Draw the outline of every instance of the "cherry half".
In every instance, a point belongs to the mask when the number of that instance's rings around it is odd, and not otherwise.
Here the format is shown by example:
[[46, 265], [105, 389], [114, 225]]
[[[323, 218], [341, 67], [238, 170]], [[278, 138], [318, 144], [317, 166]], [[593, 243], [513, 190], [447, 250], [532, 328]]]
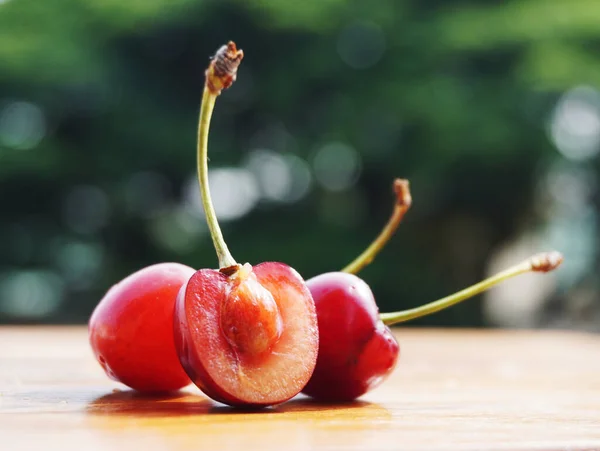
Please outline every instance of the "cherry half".
[[396, 180], [394, 186], [396, 193], [396, 205], [390, 221], [372, 245], [352, 263], [341, 271], [322, 274], [307, 280], [317, 311], [319, 330], [319, 352], [316, 367], [310, 380], [302, 392], [318, 400], [342, 402], [352, 401], [379, 386], [393, 371], [399, 359], [400, 347], [389, 326], [437, 312], [476, 295], [509, 278], [529, 272], [548, 272], [558, 267], [564, 259], [560, 253], [552, 252], [537, 254], [524, 261], [477, 284], [434, 302], [413, 309], [392, 313], [380, 314], [372, 292], [368, 285], [354, 274], [370, 262], [392, 235], [412, 202], [407, 180]]
[[318, 327], [315, 306], [310, 292], [301, 276], [290, 266], [277, 262], [266, 262], [253, 266], [248, 263], [238, 264], [231, 255], [223, 238], [212, 203], [208, 183], [207, 153], [209, 124], [217, 97], [235, 81], [238, 67], [244, 54], [231, 42], [218, 50], [207, 70], [200, 115], [198, 137], [198, 173], [202, 202], [210, 232], [219, 262], [219, 270], [203, 269], [197, 271], [181, 289], [177, 298], [173, 325], [176, 345], [181, 364], [193, 382], [207, 395], [217, 401], [234, 406], [267, 406], [284, 402], [299, 393], [309, 380], [316, 364], [318, 348]]
[[173, 324], [175, 300], [180, 289], [195, 272], [193, 268], [177, 263], [158, 263], [144, 268], [130, 275], [110, 288], [95, 308], [89, 320], [89, 339], [94, 355], [108, 376], [112, 379], [141, 392], [165, 392], [177, 390], [189, 385], [191, 381], [179, 363], [173, 336]]

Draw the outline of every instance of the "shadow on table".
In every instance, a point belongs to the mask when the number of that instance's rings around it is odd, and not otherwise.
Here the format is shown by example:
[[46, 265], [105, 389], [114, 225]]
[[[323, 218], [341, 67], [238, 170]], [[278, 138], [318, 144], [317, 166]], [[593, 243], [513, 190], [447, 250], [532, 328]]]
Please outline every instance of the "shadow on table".
[[346, 411], [369, 408], [369, 411], [387, 410], [378, 405], [362, 401], [357, 401], [349, 403], [321, 403], [305, 397], [296, 398], [282, 404], [273, 407], [259, 408], [246, 408], [232, 407], [217, 403], [202, 395], [185, 392], [179, 392], [157, 395], [142, 394], [131, 390], [110, 393], [90, 401], [86, 407], [86, 413], [94, 415], [144, 417], [173, 417], [203, 415], [272, 415], [290, 413], [299, 414], [320, 411], [334, 412], [342, 410]]
[[144, 394], [130, 390], [110, 393], [90, 401], [86, 407], [87, 414], [100, 415], [143, 416], [164, 417], [207, 414], [215, 405], [207, 398], [193, 394], [182, 392], [155, 395], [151, 394]]

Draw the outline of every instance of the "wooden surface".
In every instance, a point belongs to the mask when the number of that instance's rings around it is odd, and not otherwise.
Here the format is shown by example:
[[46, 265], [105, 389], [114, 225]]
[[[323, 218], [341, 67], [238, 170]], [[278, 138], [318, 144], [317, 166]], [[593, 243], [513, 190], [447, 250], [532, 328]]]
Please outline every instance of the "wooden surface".
[[563, 332], [534, 332], [406, 330], [397, 333], [401, 346], [401, 362], [391, 378], [359, 403], [346, 406], [318, 406], [301, 398], [262, 412], [238, 412], [208, 400], [192, 387], [179, 396], [156, 399], [141, 398], [106, 378], [90, 354], [85, 328], [0, 328], [0, 450], [143, 450], [341, 450], [600, 450], [600, 336]]

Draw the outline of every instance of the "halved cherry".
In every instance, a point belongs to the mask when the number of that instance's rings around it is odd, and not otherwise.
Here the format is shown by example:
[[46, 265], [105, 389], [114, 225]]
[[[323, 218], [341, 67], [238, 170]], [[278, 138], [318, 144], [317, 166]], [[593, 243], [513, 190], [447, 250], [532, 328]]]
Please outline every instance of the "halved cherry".
[[247, 263], [231, 275], [208, 269], [199, 270], [181, 291], [178, 297], [175, 327], [175, 339], [181, 363], [194, 383], [211, 398], [230, 405], [269, 405], [283, 402], [295, 396], [307, 383], [316, 363], [318, 344], [318, 330], [312, 297], [301, 277], [290, 267], [282, 263], [266, 262], [252, 267]]
[[198, 172], [203, 206], [219, 262], [219, 270], [202, 269], [196, 272], [181, 290], [177, 298], [174, 323], [175, 341], [181, 364], [194, 383], [206, 394], [216, 400], [230, 405], [265, 406], [284, 402], [299, 393], [309, 380], [316, 363], [318, 347], [318, 324], [313, 299], [302, 277], [291, 267], [282, 263], [269, 262], [256, 265], [238, 264], [231, 255], [222, 236], [210, 196], [208, 181], [207, 156], [208, 129], [216, 97], [235, 80], [238, 66], [244, 54], [231, 42], [219, 50], [208, 68], [200, 116], [198, 148]]

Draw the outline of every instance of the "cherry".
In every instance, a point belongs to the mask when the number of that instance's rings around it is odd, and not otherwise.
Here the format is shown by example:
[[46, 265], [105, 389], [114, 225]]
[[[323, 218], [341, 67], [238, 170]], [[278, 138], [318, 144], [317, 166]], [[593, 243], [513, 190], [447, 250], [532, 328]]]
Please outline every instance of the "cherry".
[[393, 371], [399, 359], [400, 347], [389, 326], [436, 312], [476, 295], [509, 278], [528, 272], [548, 272], [558, 267], [562, 262], [563, 256], [557, 252], [538, 254], [525, 261], [472, 286], [442, 299], [410, 310], [380, 315], [372, 292], [368, 285], [354, 274], [370, 262], [394, 232], [412, 202], [407, 181], [397, 179], [394, 185], [397, 197], [395, 210], [388, 224], [372, 245], [352, 263], [341, 271], [322, 274], [307, 280], [317, 311], [319, 331], [319, 351], [316, 367], [308, 383], [302, 392], [307, 395], [323, 401], [352, 401], [379, 386]]
[[173, 321], [176, 296], [182, 286], [196, 272], [193, 268], [177, 263], [158, 263], [144, 268], [130, 275], [109, 289], [93, 311], [89, 321], [89, 340], [95, 357], [109, 377], [128, 386], [133, 389], [144, 392], [165, 392], [177, 390], [189, 385], [191, 381], [179, 363], [173, 336]]
[[173, 329], [180, 362], [192, 381], [207, 395], [217, 401], [234, 406], [266, 406], [284, 402], [299, 393], [309, 380], [316, 363], [318, 347], [318, 328], [315, 306], [310, 292], [301, 276], [290, 266], [277, 262], [266, 262], [253, 266], [248, 263], [238, 264], [231, 255], [224, 241], [211, 200], [208, 183], [207, 152], [209, 123], [217, 96], [234, 82], [243, 53], [231, 42], [218, 50], [207, 71], [200, 115], [198, 137], [198, 173], [202, 202], [213, 242], [219, 261], [219, 270], [199, 269], [181, 289], [177, 297]]
[[331, 272], [314, 277], [307, 282], [316, 304], [319, 329], [319, 350], [317, 362], [314, 372], [303, 393], [321, 400], [334, 401], [349, 401], [357, 398], [378, 385], [395, 367], [399, 353], [399, 345], [388, 328], [379, 318], [379, 312], [371, 290], [365, 282], [355, 275], [341, 272]]
[[307, 283], [316, 305], [319, 329], [319, 350], [316, 368], [303, 393], [324, 400], [353, 400], [380, 384], [395, 367], [399, 353], [399, 345], [388, 327], [379, 320], [379, 312], [372, 292], [369, 286], [355, 274], [371, 263], [395, 232], [412, 203], [408, 180], [396, 179], [393, 185], [395, 196], [394, 208], [390, 218], [380, 234], [366, 250], [340, 272], [330, 272], [309, 279]]
[[556, 251], [536, 255], [481, 282], [440, 300], [409, 310], [391, 313], [379, 314], [372, 292], [363, 280], [352, 274], [333, 272], [320, 275], [306, 281], [316, 304], [320, 338], [317, 364], [313, 374], [303, 393], [317, 399], [332, 401], [352, 401], [380, 385], [395, 368], [399, 354], [399, 346], [389, 326], [434, 313], [476, 295], [509, 278], [529, 272], [548, 272], [558, 267], [562, 262], [563, 256]]

